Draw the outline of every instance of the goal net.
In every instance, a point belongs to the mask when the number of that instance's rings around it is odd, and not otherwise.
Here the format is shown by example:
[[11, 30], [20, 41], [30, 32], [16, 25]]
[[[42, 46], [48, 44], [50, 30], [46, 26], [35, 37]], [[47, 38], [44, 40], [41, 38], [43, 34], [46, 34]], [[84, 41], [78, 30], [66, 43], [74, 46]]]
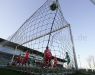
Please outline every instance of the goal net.
[[[26, 47], [31, 50], [31, 55], [33, 55], [34, 54], [42, 59], [43, 57], [44, 56], [40, 56], [40, 52], [41, 53], [43, 54], [45, 49], [47, 45], [51, 51], [51, 52], [53, 56], [58, 58], [59, 60], [58, 59], [58, 64], [60, 64], [64, 66], [62, 67], [66, 67], [65, 65], [67, 64], [63, 64], [62, 60], [65, 58], [66, 54], [67, 51], [69, 55], [71, 60], [70, 63], [70, 67], [75, 67], [74, 57], [72, 45], [71, 36], [68, 22], [67, 22], [63, 16], [58, 0], [47, 0], [34, 14], [27, 19], [17, 31], [13, 34], [9, 40], [10, 41], [18, 44], [15, 49], [17, 50], [22, 46]], [[22, 48], [21, 47], [21, 51], [23, 51], [26, 49]], [[54, 6], [51, 5], [54, 3]], [[36, 51], [38, 52], [33, 52]]]

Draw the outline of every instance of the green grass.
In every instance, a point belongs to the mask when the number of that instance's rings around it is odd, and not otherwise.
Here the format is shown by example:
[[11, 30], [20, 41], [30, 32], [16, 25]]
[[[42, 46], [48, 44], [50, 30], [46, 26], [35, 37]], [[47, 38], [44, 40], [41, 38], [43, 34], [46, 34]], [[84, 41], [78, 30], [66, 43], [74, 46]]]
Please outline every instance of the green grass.
[[[43, 70], [43, 73], [55, 73], [66, 72], [66, 69], [65, 71], [63, 70], [59, 70], [55, 69], [57, 70], [53, 69], [52, 70], [50, 69], [45, 69], [34, 67], [31, 68], [27, 67], [29, 68], [25, 67], [17, 67], [7, 66], [9, 67], [1, 68], [0, 69], [0, 75], [27, 75], [27, 74], [15, 71], [16, 70], [24, 70], [22, 71], [30, 70], [35, 73], [42, 73]], [[90, 72], [82, 71], [78, 71], [74, 74], [71, 75], [92, 75], [93, 74], [94, 75], [95, 73], [95, 72], [91, 72], [90, 70]], [[14, 70], [10, 70], [5, 68], [16, 69]]]
[[34, 67], [31, 68], [27, 67], [16, 67], [8, 66], [5, 68], [9, 68], [13, 69], [26, 71], [27, 70], [31, 70], [31, 72], [38, 73], [57, 73], [64, 72], [64, 70], [52, 69], [52, 70], [50, 69], [46, 69]]
[[[15, 70], [24, 70], [22, 71], [30, 70], [35, 73], [42, 73], [43, 70], [43, 73], [59, 73], [63, 71], [64, 70], [53, 70], [47, 69], [43, 69], [39, 68], [41, 69], [37, 68], [33, 68], [21, 67], [14, 67], [8, 66], [10, 67], [0, 68], [0, 75], [7, 75], [5, 74], [10, 75], [26, 75], [26, 74], [15, 71]], [[10, 68], [10, 69], [6, 69], [6, 68]], [[16, 69], [14, 70], [10, 70], [12, 69]]]
[[89, 75], [91, 74], [86, 74], [79, 71], [78, 71], [74, 74], [72, 75]]
[[72, 75], [95, 75], [95, 71], [93, 72], [89, 71], [91, 72], [82, 71], [78, 71], [74, 74]]
[[26, 75], [26, 74], [14, 71], [8, 69], [0, 68], [0, 75]]

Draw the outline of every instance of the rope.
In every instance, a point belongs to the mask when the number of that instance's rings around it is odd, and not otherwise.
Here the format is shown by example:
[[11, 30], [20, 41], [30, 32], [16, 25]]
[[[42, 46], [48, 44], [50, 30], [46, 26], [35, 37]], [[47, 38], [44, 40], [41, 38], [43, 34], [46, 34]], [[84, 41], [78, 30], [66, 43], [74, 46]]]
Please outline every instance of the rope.
[[50, 32], [48, 41], [47, 46], [48, 47], [51, 35], [52, 30], [54, 23], [57, 13], [58, 9], [57, 7], [56, 11], [52, 24]]

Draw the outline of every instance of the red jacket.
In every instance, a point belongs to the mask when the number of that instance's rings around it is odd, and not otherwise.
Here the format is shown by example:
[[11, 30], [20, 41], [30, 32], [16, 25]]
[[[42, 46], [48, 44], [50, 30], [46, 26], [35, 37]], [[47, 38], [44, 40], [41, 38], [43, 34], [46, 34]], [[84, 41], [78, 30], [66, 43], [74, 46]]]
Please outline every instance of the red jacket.
[[24, 57], [24, 58], [28, 58], [29, 56], [29, 52], [26, 52], [25, 56]]
[[48, 49], [47, 48], [44, 52], [46, 58], [47, 57], [51, 58], [52, 56], [52, 54], [50, 50]]

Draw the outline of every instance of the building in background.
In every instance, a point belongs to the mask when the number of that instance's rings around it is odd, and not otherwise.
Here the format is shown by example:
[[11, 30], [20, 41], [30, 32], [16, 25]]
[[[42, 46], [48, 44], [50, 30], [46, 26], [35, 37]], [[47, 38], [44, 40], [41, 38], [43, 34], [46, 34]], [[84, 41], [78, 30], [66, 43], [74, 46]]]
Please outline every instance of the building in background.
[[[34, 59], [37, 66], [38, 64], [40, 67], [39, 62], [40, 64], [43, 60], [43, 58], [44, 54], [41, 52], [39, 52], [36, 50], [31, 49], [23, 46], [19, 46], [18, 49], [15, 49], [18, 44], [8, 41], [4, 39], [0, 38], [0, 65], [7, 65], [8, 63], [12, 61], [13, 56], [14, 54], [14, 61], [16, 61], [18, 55], [19, 55], [20, 53], [23, 58], [26, 50], [28, 50], [30, 53], [29, 59]], [[63, 66], [63, 59], [57, 58], [58, 60], [58, 64], [57, 65], [62, 68]], [[53, 57], [52, 60], [54, 57], [53, 55]], [[6, 43], [7, 42], [9, 43]], [[4, 45], [4, 43], [5, 43], [5, 44]], [[40, 54], [37, 54], [38, 53]]]

